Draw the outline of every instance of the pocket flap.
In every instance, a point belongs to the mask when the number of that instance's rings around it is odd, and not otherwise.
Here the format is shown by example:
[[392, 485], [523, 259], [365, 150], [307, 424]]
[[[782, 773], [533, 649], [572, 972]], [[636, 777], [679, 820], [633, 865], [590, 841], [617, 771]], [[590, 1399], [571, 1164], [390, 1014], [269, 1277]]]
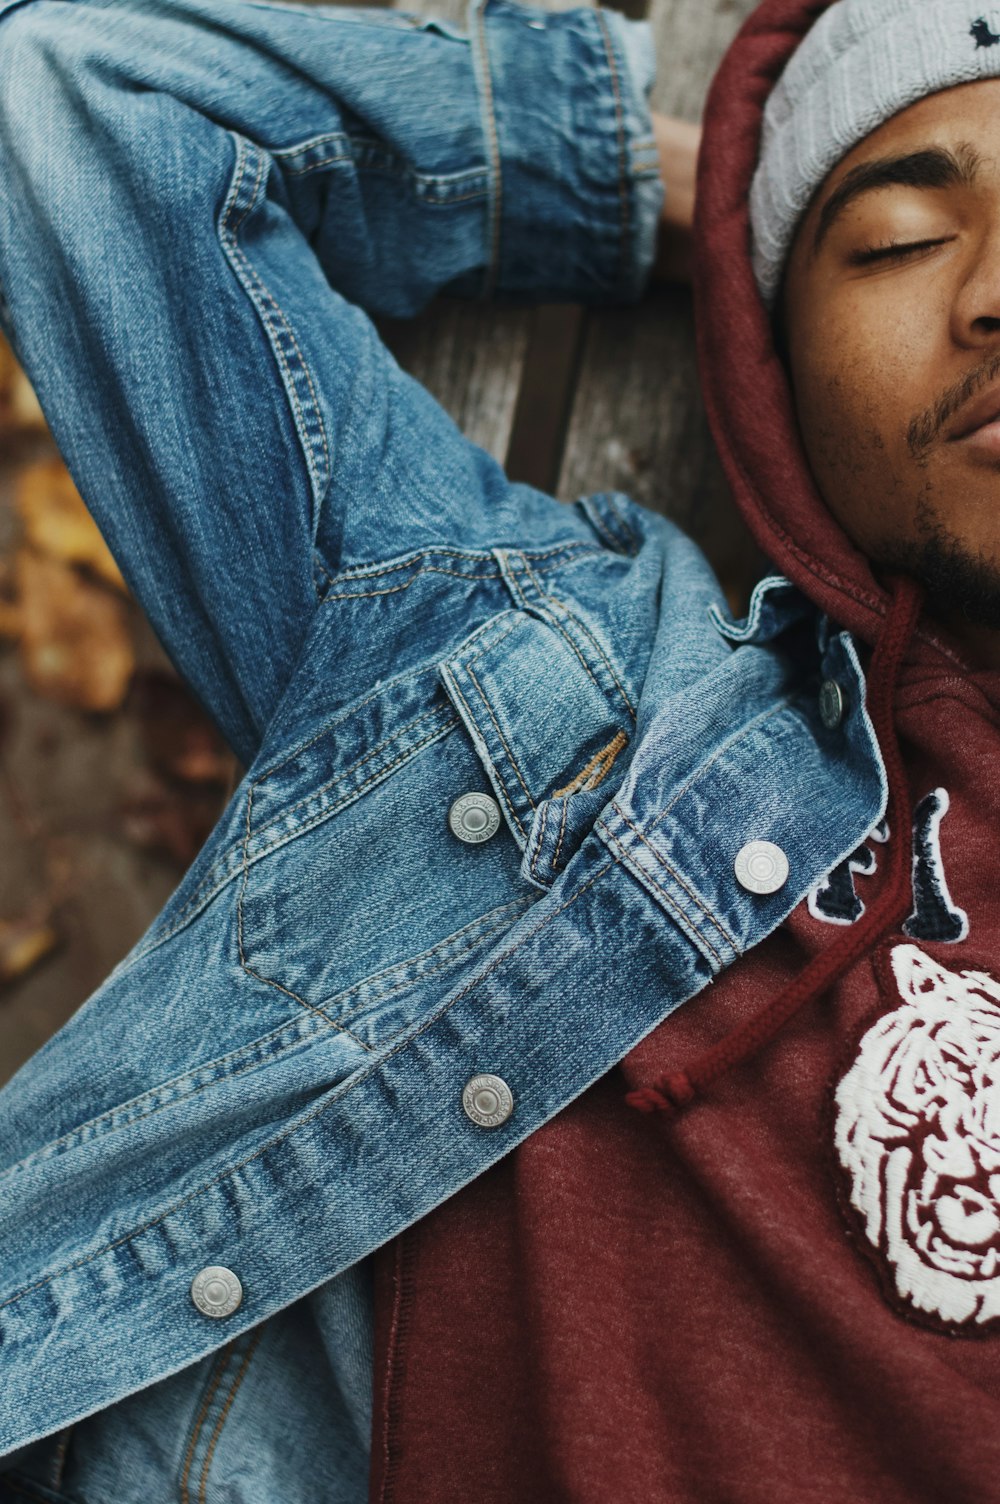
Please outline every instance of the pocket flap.
[[623, 723], [621, 707], [612, 706], [577, 646], [556, 627], [524, 612], [510, 611], [492, 619], [440, 667], [441, 681], [475, 745], [512, 832], [523, 850], [540, 804], [557, 792], [594, 785], [611, 769], [606, 750], [613, 745], [620, 751], [627, 745], [632, 727]]

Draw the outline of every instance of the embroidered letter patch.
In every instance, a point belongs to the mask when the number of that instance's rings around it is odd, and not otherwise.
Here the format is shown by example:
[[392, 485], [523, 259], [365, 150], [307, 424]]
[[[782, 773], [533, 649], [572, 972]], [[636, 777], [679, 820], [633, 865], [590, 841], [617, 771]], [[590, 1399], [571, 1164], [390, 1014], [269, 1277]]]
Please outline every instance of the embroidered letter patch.
[[978, 1329], [1000, 1318], [1000, 984], [985, 972], [949, 970], [914, 945], [900, 944], [891, 951], [891, 969], [901, 1006], [879, 1017], [862, 1038], [858, 1057], [836, 1087], [836, 1154], [848, 1178], [851, 1205], [861, 1220], [865, 1235], [905, 1308], [951, 1330]]

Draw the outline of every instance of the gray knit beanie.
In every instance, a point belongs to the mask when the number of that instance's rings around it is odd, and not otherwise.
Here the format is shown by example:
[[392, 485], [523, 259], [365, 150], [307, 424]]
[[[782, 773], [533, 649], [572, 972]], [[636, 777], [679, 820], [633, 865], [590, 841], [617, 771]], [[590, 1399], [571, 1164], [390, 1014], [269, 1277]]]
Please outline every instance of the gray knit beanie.
[[765, 305], [773, 306], [796, 227], [820, 182], [844, 155], [891, 116], [930, 93], [959, 84], [1000, 75], [1000, 5], [985, 6], [975, 0], [837, 0], [825, 10], [794, 51], [765, 106], [760, 154], [750, 193], [753, 270]]

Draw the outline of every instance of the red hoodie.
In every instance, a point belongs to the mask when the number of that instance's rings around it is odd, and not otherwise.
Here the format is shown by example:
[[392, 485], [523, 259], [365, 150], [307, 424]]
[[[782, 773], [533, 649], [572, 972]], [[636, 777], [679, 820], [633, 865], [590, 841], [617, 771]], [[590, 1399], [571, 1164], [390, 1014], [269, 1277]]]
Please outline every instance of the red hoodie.
[[[837, 943], [861, 905], [872, 907], [889, 878], [877, 840], [770, 939], [662, 1025], [613, 1071], [502, 1162], [379, 1255], [372, 1504], [466, 1504], [472, 1500], [591, 1504], [633, 1499], [679, 1504], [795, 1504], [846, 1500], [898, 1504], [1000, 1500], [1000, 934], [1000, 892], [994, 874], [1000, 795], [1000, 690], [996, 676], [972, 673], [927, 622], [907, 652], [894, 707], [914, 811], [915, 878], [939, 941], [890, 932], [829, 991], [800, 1010], [765, 1049], [725, 1074], [679, 1117], [634, 1112], [625, 1094], [694, 1059], [750, 1018], [818, 953]], [[734, 41], [709, 94], [699, 172], [695, 267], [701, 377], [714, 435], [736, 497], [765, 553], [839, 624], [874, 643], [887, 605], [868, 565], [821, 504], [800, 445], [788, 388], [750, 271], [747, 199], [764, 102], [778, 73], [827, 0], [765, 0]]]

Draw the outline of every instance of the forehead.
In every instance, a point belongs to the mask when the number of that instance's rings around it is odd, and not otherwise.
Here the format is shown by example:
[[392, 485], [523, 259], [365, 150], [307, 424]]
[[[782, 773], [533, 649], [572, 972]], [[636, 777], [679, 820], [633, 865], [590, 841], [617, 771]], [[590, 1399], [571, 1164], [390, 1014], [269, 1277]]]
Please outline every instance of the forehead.
[[935, 145], [954, 149], [966, 143], [972, 144], [983, 159], [983, 168], [997, 170], [1000, 159], [1000, 78], [986, 78], [959, 85], [928, 95], [894, 115], [862, 140], [832, 168], [813, 197], [805, 222], [812, 223], [821, 212], [825, 202], [854, 168], [874, 159]]

